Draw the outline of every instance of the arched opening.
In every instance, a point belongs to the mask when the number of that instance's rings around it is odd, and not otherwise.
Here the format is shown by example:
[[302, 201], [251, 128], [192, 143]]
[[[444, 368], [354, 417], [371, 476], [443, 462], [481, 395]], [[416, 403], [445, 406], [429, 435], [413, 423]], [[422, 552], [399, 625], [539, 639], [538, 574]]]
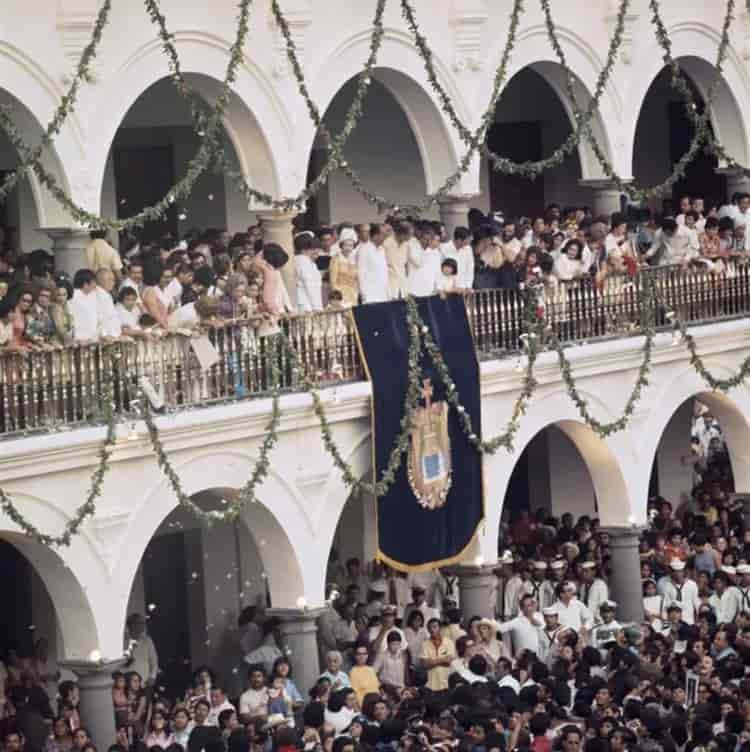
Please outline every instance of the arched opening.
[[[22, 671], [39, 665], [38, 661], [46, 656], [48, 669], [57, 666], [57, 662], [65, 658], [86, 658], [99, 647], [96, 625], [84, 590], [71, 570], [53, 550], [21, 534], [4, 531], [0, 535], [0, 567], [4, 606], [0, 614], [0, 658], [11, 671]], [[43, 686], [54, 708], [58, 681], [50, 680]], [[64, 678], [74, 678], [66, 670]]]
[[[349, 139], [345, 149], [348, 161], [368, 190], [401, 204], [420, 204], [426, 194], [439, 186], [446, 176], [455, 170], [456, 156], [445, 129], [443, 117], [432, 100], [418, 83], [407, 75], [391, 68], [377, 68], [374, 73], [364, 104], [366, 113]], [[348, 176], [337, 170], [314, 199], [309, 200], [306, 221], [310, 227], [345, 221], [370, 221], [377, 210], [352, 188]], [[341, 130], [357, 87], [357, 78], [351, 78], [336, 92], [326, 109], [323, 119], [328, 131], [335, 137]], [[318, 176], [327, 159], [326, 143], [320, 133], [313, 144], [308, 167], [308, 183]]]
[[570, 513], [576, 518], [585, 515], [592, 517], [598, 515], [598, 507], [596, 493], [587, 463], [574, 441], [562, 426], [552, 425], [538, 432], [526, 446], [515, 464], [507, 487], [503, 504], [503, 520], [512, 525], [524, 511], [532, 515], [543, 509], [547, 516], [553, 516], [559, 519], [564, 513]]
[[[565, 86], [566, 71], [558, 64], [548, 60], [525, 66], [508, 81], [496, 106], [494, 121], [487, 134], [487, 145], [493, 152], [517, 162], [536, 161], [546, 158], [568, 138], [573, 130], [574, 114]], [[559, 165], [545, 171], [534, 180], [519, 176], [505, 175], [494, 170], [491, 162], [487, 161], [482, 165], [482, 187], [488, 203], [484, 208], [493, 211], [502, 210], [506, 216], [540, 216], [547, 205], [558, 202], [561, 206], [592, 205], [592, 189], [581, 184], [581, 180], [600, 176], [600, 170], [588, 143], [584, 138], [576, 150]], [[574, 89], [579, 106], [585, 110], [590, 97], [585, 85], [573, 75]], [[595, 116], [592, 126], [599, 143], [608, 152], [608, 142], [599, 116]]]
[[[149, 633], [157, 648], [161, 673], [159, 683], [165, 693], [179, 693], [187, 686], [192, 672], [201, 665], [211, 665], [227, 692], [241, 692], [246, 676], [237, 618], [248, 605], [269, 608], [294, 608], [303, 593], [302, 574], [290, 542], [280, 524], [265, 506], [253, 503], [234, 521], [207, 526], [182, 507], [171, 510], [157, 527], [146, 546], [132, 581], [127, 609], [127, 614], [138, 613], [145, 615]], [[191, 498], [205, 512], [226, 510], [237, 497], [237, 490], [232, 488], [213, 488], [195, 493]]]
[[[713, 392], [702, 392], [687, 399], [675, 410], [660, 436], [653, 467], [651, 482], [651, 515], [663, 514], [663, 501], [669, 502], [672, 514], [684, 521], [685, 515], [690, 513], [706, 518], [705, 512], [713, 506], [717, 512], [724, 502], [714, 503], [720, 499], [732, 499], [735, 492], [743, 494], [750, 490], [750, 479], [744, 454], [749, 427], [741, 409], [726, 396]], [[709, 526], [715, 521], [715, 512], [711, 511], [707, 519]]]
[[[38, 228], [45, 227], [62, 226], [69, 223], [63, 210], [39, 184], [36, 178], [26, 172], [10, 193], [0, 204], [0, 229], [4, 237], [0, 242], [0, 250], [22, 253], [28, 253], [38, 248], [51, 249], [52, 239]], [[34, 149], [42, 138], [42, 129], [37, 119], [21, 101], [0, 87], [0, 106], [9, 107], [15, 127], [27, 146]], [[16, 168], [20, 160], [17, 150], [5, 133], [0, 131], [0, 183]], [[42, 154], [42, 164], [52, 175], [67, 193], [68, 188], [60, 162], [52, 149], [48, 146]]]
[[[161, 79], [147, 88], [130, 107], [121, 122], [109, 149], [101, 193], [102, 213], [106, 216], [126, 218], [161, 200], [175, 183], [185, 175], [190, 161], [200, 148], [201, 138], [194, 126], [188, 103], [177, 91], [171, 80]], [[232, 232], [243, 231], [254, 222], [254, 215], [234, 180], [228, 175], [207, 169], [198, 179], [190, 195], [184, 201], [174, 202], [162, 220], [148, 222], [140, 233], [142, 241], [151, 242], [167, 235], [180, 239], [191, 229], [218, 228]], [[276, 186], [272, 160], [267, 157], [267, 148], [254, 116], [238, 96], [233, 93], [225, 115], [221, 136], [230, 168], [244, 175], [250, 184], [260, 189], [273, 192]], [[207, 104], [212, 105], [221, 93], [221, 83], [211, 77], [201, 74], [185, 74], [185, 80]]]
[[[665, 66], [652, 82], [642, 103], [636, 126], [633, 156], [633, 173], [635, 182], [643, 187], [661, 183], [672, 171], [674, 166], [689, 149], [695, 135], [695, 129], [687, 114], [683, 97], [671, 85], [671, 70]], [[662, 211], [672, 211], [681, 195], [704, 198], [707, 206], [723, 203], [727, 189], [726, 178], [715, 171], [719, 165], [717, 158], [701, 149], [686, 169], [685, 176], [675, 183], [671, 196], [664, 200]], [[710, 124], [713, 132], [732, 154], [745, 153], [742, 119], [736, 101], [723, 77], [718, 82], [710, 114]], [[700, 112], [705, 110], [707, 93], [717, 78], [714, 66], [700, 58], [687, 56], [677, 59]]]

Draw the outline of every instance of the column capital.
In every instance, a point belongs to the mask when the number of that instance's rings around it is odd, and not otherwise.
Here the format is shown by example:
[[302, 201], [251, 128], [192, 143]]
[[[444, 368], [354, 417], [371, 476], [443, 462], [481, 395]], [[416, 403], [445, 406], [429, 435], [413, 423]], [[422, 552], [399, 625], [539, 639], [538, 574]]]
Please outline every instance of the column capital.
[[493, 563], [486, 564], [460, 564], [450, 568], [453, 573], [461, 580], [463, 588], [467, 583], [470, 588], [475, 582], [477, 586], [482, 586], [486, 581], [494, 580], [495, 576], [494, 571], [499, 564]]
[[256, 211], [256, 216], [262, 223], [276, 225], [281, 225], [285, 223], [291, 223], [300, 212], [297, 210], [283, 210], [261, 209]]
[[[621, 195], [622, 191], [615, 182], [607, 178], [594, 178], [590, 179], [581, 179], [578, 181], [579, 185], [585, 188], [589, 188], [595, 191], [615, 192]], [[622, 182], [631, 183], [633, 179], [627, 179]]]
[[64, 271], [72, 277], [78, 269], [86, 267], [86, 248], [90, 240], [90, 229], [80, 226], [71, 226], [69, 227], [42, 227], [38, 230], [47, 234], [52, 240], [55, 265], [58, 271]]
[[316, 620], [329, 609], [325, 606], [301, 609], [295, 608], [272, 608], [265, 611], [268, 615], [279, 619], [281, 623], [280, 628], [281, 633], [285, 635], [300, 634], [317, 631]]
[[744, 179], [745, 177], [745, 171], [741, 168], [729, 167], [723, 166], [725, 167], [718, 167], [714, 169], [715, 174], [729, 178]]
[[85, 684], [88, 686], [97, 686], [104, 676], [111, 687], [111, 674], [125, 665], [127, 661], [125, 657], [107, 660], [92, 660], [79, 658], [67, 659], [58, 661], [59, 665], [75, 673], [79, 680], [79, 684]]
[[600, 532], [607, 533], [610, 537], [610, 546], [614, 545], [619, 547], [638, 546], [641, 537], [647, 525], [631, 524], [633, 525], [611, 526], [600, 526]]
[[461, 205], [467, 204], [476, 197], [477, 194], [466, 193], [468, 194], [450, 194], [440, 198], [438, 201], [439, 205], [448, 207], [456, 204]]

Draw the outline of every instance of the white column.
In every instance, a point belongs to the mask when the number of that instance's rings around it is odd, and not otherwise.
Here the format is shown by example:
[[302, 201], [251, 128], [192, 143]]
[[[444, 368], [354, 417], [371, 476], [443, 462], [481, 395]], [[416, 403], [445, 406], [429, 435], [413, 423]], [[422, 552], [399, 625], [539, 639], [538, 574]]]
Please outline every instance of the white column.
[[292, 222], [297, 213], [292, 211], [288, 212], [280, 211], [258, 212], [258, 219], [262, 221], [264, 243], [276, 243], [284, 249], [289, 256], [289, 262], [280, 270], [292, 304], [296, 308], [296, 286], [293, 235], [293, 226]]
[[72, 660], [60, 661], [59, 665], [70, 670], [76, 675], [80, 694], [80, 710], [82, 725], [88, 729], [97, 750], [106, 750], [114, 743], [116, 733], [112, 700], [112, 673], [126, 664], [124, 658], [110, 661], [94, 661]]
[[317, 640], [317, 618], [323, 614], [326, 609], [322, 608], [286, 609], [269, 609], [268, 615], [281, 620], [280, 637], [292, 667], [292, 675], [297, 686], [303, 696], [307, 696], [307, 692], [314, 686], [320, 674], [319, 654]]
[[462, 565], [454, 569], [459, 578], [460, 606], [465, 621], [476, 615], [488, 618], [494, 618], [494, 607], [496, 578], [493, 572], [494, 565]]
[[608, 221], [612, 214], [621, 211], [621, 191], [610, 180], [583, 180], [579, 181], [582, 186], [592, 189], [593, 193], [592, 206], [593, 218], [606, 217]]
[[602, 529], [609, 534], [610, 570], [609, 586], [610, 598], [617, 603], [617, 619], [621, 622], [643, 622], [644, 614], [641, 575], [640, 569], [639, 542], [641, 530], [638, 526], [632, 527], [607, 527]]
[[46, 233], [53, 241], [54, 264], [57, 271], [63, 271], [70, 275], [71, 279], [77, 270], [87, 266], [86, 255], [86, 248], [90, 241], [89, 229], [80, 228], [40, 228], [40, 231]]
[[725, 176], [727, 180], [727, 198], [729, 201], [734, 193], [750, 193], [750, 178], [747, 177], [742, 170], [731, 168], [718, 168], [714, 171], [718, 174]]
[[454, 229], [459, 226], [468, 227], [468, 214], [470, 207], [470, 200], [472, 197], [468, 195], [461, 195], [459, 196], [448, 196], [439, 202], [440, 221], [445, 226], [447, 237], [452, 240]]

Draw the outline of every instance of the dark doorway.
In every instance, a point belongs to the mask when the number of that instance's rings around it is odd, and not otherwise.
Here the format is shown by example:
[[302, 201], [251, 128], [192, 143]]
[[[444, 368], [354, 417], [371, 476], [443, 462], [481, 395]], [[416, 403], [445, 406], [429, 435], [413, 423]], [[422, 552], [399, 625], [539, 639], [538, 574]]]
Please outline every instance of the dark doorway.
[[[544, 209], [544, 175], [532, 181], [522, 176], [505, 175], [493, 170], [492, 162], [488, 161], [488, 168], [491, 211], [502, 210], [506, 217], [533, 216], [541, 215]], [[540, 121], [528, 122], [494, 123], [489, 130], [487, 138], [488, 147], [497, 154], [519, 162], [532, 160], [536, 161], [542, 159], [542, 130]]]
[[0, 609], [0, 658], [7, 659], [9, 649], [15, 650], [22, 656], [30, 656], [33, 646], [34, 632], [29, 628], [32, 624], [32, 610], [30, 581], [31, 565], [15, 547], [4, 541], [0, 541], [0, 572], [2, 572], [2, 584], [4, 608]]
[[188, 579], [185, 549], [185, 536], [182, 531], [158, 536], [149, 543], [143, 558], [144, 589], [148, 615], [148, 631], [155, 644], [159, 657], [159, 664], [162, 671], [159, 681], [168, 694], [183, 689], [189, 679], [191, 653], [188, 627], [189, 621], [186, 590]]
[[[160, 201], [171, 189], [175, 181], [173, 151], [172, 146], [151, 146], [147, 147], [115, 146], [114, 151], [114, 165], [118, 219], [127, 218]], [[173, 205], [162, 219], [148, 222], [143, 228], [141, 238], [143, 242], [151, 242], [170, 234], [174, 237], [178, 236], [177, 210]]]

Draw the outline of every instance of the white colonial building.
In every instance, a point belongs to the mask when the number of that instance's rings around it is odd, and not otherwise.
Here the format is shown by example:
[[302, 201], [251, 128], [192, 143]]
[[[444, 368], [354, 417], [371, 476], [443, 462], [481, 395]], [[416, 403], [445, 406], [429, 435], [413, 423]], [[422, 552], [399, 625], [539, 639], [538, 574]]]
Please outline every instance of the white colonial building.
[[[374, 556], [374, 500], [351, 496], [323, 447], [308, 396], [289, 394], [282, 399], [281, 439], [272, 456], [272, 473], [238, 523], [205, 528], [180, 511], [140, 423], [122, 422], [97, 512], [69, 548], [51, 550], [22, 535], [11, 521], [0, 516], [0, 536], [14, 551], [2, 549], [4, 593], [17, 592], [17, 607], [0, 618], [5, 646], [34, 634], [49, 637], [57, 658], [120, 657], [126, 613], [146, 610], [164, 662], [217, 665], [226, 682], [242, 682], [234, 634], [238, 612], [261, 596], [279, 610], [295, 667], [304, 683], [317, 672], [314, 620], [325, 605], [327, 564], [334, 543], [340, 559]], [[602, 440], [584, 423], [565, 390], [554, 353], [540, 358], [539, 384], [512, 451], [485, 458], [486, 521], [462, 572], [462, 596], [473, 613], [487, 610], [503, 507], [510, 485], [553, 513], [596, 514], [613, 533], [614, 597], [636, 608], [640, 597], [637, 545], [655, 464], [660, 494], [676, 502], [691, 484], [680, 457], [688, 453], [693, 402], [698, 397], [717, 415], [729, 444], [736, 489], [750, 491], [750, 392], [744, 384], [726, 395], [708, 392], [683, 347], [673, 347], [669, 331], [657, 337], [651, 381], [627, 430]], [[157, 33], [139, 2], [114, 2], [89, 82], [83, 85], [74, 111], [44, 155], [44, 164], [77, 204], [94, 213], [122, 217], [159, 199], [181, 175], [199, 143], [186, 105], [175, 91]], [[383, 41], [363, 117], [345, 150], [368, 189], [404, 204], [420, 201], [455, 169], [465, 147], [440, 106], [395, 0], [388, 0]], [[325, 161], [325, 147], [311, 122], [266, 0], [256, 0], [251, 11], [251, 31], [223, 124], [227, 152], [250, 184], [279, 198], [297, 195]], [[620, 176], [647, 186], [664, 180], [691, 140], [680, 98], [670, 86], [645, 0], [633, 0], [627, 17], [625, 41], [594, 122], [594, 131]], [[0, 99], [29, 145], [34, 146], [63, 94], [99, 11], [97, 0], [9, 0], [0, 19]], [[518, 160], [543, 158], [567, 138], [574, 120], [563, 69], [552, 52], [540, 9], [528, 1], [489, 139], [492, 149]], [[252, 471], [268, 419], [267, 398], [180, 411], [158, 419], [162, 437], [187, 492], [209, 509], [231, 499]], [[435, 70], [463, 122], [473, 130], [485, 112], [507, 34], [511, 0], [416, 0], [417, 16], [433, 48]], [[0, 482], [38, 529], [58, 532], [84, 497], [105, 429], [96, 426], [8, 437], [0, 443]], [[297, 46], [311, 97], [334, 133], [340, 128], [369, 47], [375, 0], [281, 0]], [[477, 156], [451, 197], [432, 210], [450, 227], [465, 223], [469, 207], [515, 214], [539, 212], [550, 203], [592, 205], [597, 214], [620, 208], [620, 196], [585, 141], [570, 158], [532, 183], [497, 175]], [[209, 104], [218, 96], [237, 26], [234, 3], [163, 0], [162, 6], [188, 81]], [[60, 269], [78, 269], [88, 235], [30, 174], [0, 209], [0, 224], [17, 250], [52, 249]], [[269, 238], [290, 247], [293, 215], [247, 204], [230, 180], [210, 172], [152, 234], [213, 226], [239, 232], [263, 216]], [[584, 344], [570, 351], [579, 384], [601, 422], [618, 418], [642, 360], [641, 336]], [[605, 61], [618, 3], [613, 0], [551, 2], [576, 91], [584, 106]], [[743, 4], [731, 29], [731, 44], [710, 112], [713, 131], [735, 160], [749, 164], [750, 17]], [[714, 82], [723, 8], [695, 0], [661, 2], [673, 49], [700, 98]], [[359, 476], [370, 474], [369, 384], [356, 380], [324, 391], [336, 438]], [[750, 325], [739, 315], [695, 328], [698, 345], [715, 374], [731, 374], [745, 359]], [[492, 435], [503, 429], [522, 381], [513, 358], [483, 362], [482, 386], [485, 433]], [[307, 208], [310, 224], [373, 220], [377, 214], [338, 172]], [[747, 184], [745, 179], [702, 154], [679, 187], [717, 200]], [[0, 174], [14, 168], [19, 156], [0, 133]], [[108, 689], [93, 667], [84, 689], [90, 700]]]

